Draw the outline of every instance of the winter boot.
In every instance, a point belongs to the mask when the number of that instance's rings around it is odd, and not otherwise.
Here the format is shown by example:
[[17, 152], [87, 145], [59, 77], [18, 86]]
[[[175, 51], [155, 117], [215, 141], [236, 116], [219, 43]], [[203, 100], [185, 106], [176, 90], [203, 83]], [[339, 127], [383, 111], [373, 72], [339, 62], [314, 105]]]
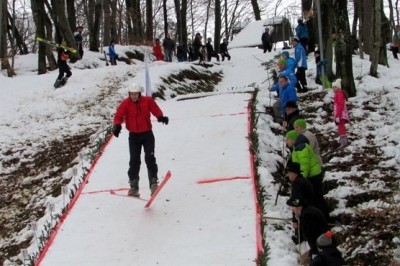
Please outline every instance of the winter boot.
[[140, 196], [139, 191], [139, 189], [137, 188], [130, 188], [127, 195], [130, 196], [134, 197], [138, 197]]
[[153, 183], [150, 185], [151, 195], [153, 195], [154, 194], [158, 187], [158, 184], [157, 183]]
[[340, 144], [339, 149], [342, 148], [343, 148], [349, 145], [349, 143], [348, 139], [346, 135], [342, 136], [340, 136], [339, 142]]
[[63, 82], [59, 79], [58, 78], [54, 84], [54, 88], [56, 88], [56, 89], [60, 87], [61, 86], [61, 82]]

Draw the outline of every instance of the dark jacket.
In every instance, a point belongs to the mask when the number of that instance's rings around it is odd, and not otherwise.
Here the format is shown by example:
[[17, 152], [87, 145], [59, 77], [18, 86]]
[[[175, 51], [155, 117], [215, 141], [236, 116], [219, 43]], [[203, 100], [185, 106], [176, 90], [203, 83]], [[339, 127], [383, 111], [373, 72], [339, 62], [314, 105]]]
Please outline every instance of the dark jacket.
[[273, 42], [272, 39], [271, 34], [270, 36], [269, 32], [264, 32], [262, 35], [261, 39], [263, 44], [271, 44]]
[[335, 247], [329, 246], [331, 247], [326, 247], [322, 249], [322, 251], [318, 254], [316, 258], [311, 261], [310, 266], [340, 266], [347, 265], [342, 256], [341, 252]]
[[214, 54], [214, 50], [212, 45], [210, 45], [212, 44], [208, 42], [206, 45], [207, 53], [209, 55], [210, 55]]
[[314, 205], [314, 192], [313, 187], [309, 180], [305, 179], [302, 175], [298, 175], [296, 179], [291, 183], [291, 197], [297, 198], [301, 198], [306, 201], [307, 205]]
[[226, 43], [222, 42], [220, 45], [220, 53], [228, 52], [227, 45]]
[[193, 49], [194, 53], [197, 53], [198, 54], [200, 50], [200, 48], [202, 45], [201, 39], [197, 37], [196, 37], [193, 42]]
[[329, 227], [324, 215], [319, 209], [311, 205], [303, 206], [300, 217], [300, 225], [305, 235], [307, 240], [310, 247], [310, 254], [319, 254], [316, 242], [319, 236], [329, 230]]
[[175, 43], [171, 38], [167, 37], [163, 40], [163, 44], [162, 44], [164, 49], [167, 50], [174, 51], [175, 49]]
[[299, 110], [297, 108], [297, 110], [290, 114], [286, 114], [285, 116], [285, 120], [287, 123], [286, 131], [288, 132], [289, 131], [294, 130], [294, 122], [298, 119], [303, 119], [305, 118], [301, 115]]
[[120, 125], [125, 121], [127, 130], [131, 133], [141, 133], [149, 131], [153, 128], [150, 120], [151, 114], [158, 118], [164, 115], [163, 114], [162, 111], [152, 97], [141, 96], [138, 102], [133, 102], [129, 97], [123, 100], [118, 107], [114, 119], [114, 124]]

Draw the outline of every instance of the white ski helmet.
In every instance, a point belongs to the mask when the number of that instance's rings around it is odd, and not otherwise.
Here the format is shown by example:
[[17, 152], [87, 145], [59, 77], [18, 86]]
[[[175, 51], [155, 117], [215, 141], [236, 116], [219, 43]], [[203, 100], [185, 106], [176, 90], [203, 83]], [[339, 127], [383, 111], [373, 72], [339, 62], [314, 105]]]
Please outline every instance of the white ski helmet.
[[135, 83], [131, 84], [128, 88], [128, 92], [133, 93], [137, 93], [137, 92], [141, 93], [143, 90], [142, 86], [141, 86], [138, 84]]

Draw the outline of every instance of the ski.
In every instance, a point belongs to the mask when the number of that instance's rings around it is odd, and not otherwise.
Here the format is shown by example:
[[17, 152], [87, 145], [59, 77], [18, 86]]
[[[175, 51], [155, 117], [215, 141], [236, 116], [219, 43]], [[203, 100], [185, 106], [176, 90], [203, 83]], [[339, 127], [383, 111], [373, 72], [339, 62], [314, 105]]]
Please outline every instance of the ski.
[[158, 186], [158, 187], [151, 197], [150, 198], [144, 207], [145, 208], [149, 208], [153, 201], [154, 201], [158, 194], [168, 181], [171, 177], [171, 173], [172, 172], [168, 171], [165, 176], [164, 178]]
[[73, 53], [77, 53], [77, 50], [73, 48], [67, 47], [60, 44], [56, 43], [53, 41], [47, 40], [40, 37], [37, 37], [36, 40], [43, 43], [60, 48], [66, 49]]
[[105, 60], [106, 62], [106, 66], [109, 66], [108, 59], [106, 53], [106, 51], [104, 51]]
[[146, 201], [147, 203], [148, 199], [141, 198], [139, 195], [139, 197], [129, 196], [127, 194], [123, 194], [117, 193], [113, 190], [110, 190], [109, 192], [111, 195], [125, 197], [131, 198], [143, 201]]

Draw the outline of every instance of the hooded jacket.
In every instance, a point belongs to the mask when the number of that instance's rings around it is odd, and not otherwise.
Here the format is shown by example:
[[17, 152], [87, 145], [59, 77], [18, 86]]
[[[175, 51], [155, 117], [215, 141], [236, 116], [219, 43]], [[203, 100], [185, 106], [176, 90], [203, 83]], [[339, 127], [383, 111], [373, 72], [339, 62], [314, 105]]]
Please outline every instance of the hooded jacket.
[[307, 57], [306, 52], [303, 46], [299, 42], [294, 46], [295, 50], [295, 57], [296, 65], [297, 67], [301, 67], [306, 69], [308, 68], [307, 61]]
[[150, 131], [152, 129], [152, 125], [150, 119], [151, 114], [158, 118], [164, 115], [161, 110], [153, 99], [152, 97], [144, 96], [140, 96], [138, 102], [133, 102], [130, 97], [123, 100], [118, 107], [114, 119], [114, 124], [121, 124], [125, 121], [127, 130], [131, 133], [141, 133]]
[[311, 147], [307, 138], [303, 135], [299, 135], [295, 142], [293, 150], [291, 156], [292, 161], [300, 164], [301, 173], [303, 177], [307, 178], [311, 178], [318, 175], [322, 173], [322, 170], [317, 157], [315, 153]]

